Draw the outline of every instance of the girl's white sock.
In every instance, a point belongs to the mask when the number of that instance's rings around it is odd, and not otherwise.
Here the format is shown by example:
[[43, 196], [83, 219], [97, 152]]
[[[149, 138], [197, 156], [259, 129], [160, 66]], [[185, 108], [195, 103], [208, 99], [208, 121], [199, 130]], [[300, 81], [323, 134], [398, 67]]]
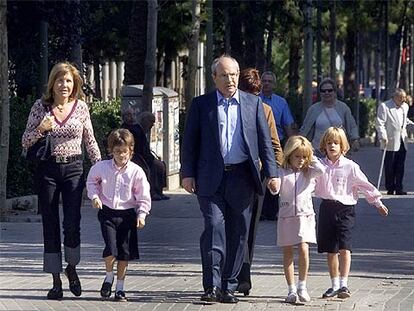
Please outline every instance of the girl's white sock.
[[348, 278], [349, 277], [340, 277], [340, 288], [344, 287], [348, 287], [348, 282], [347, 284]]
[[302, 290], [306, 289], [306, 280], [299, 280], [298, 283], [298, 290]]
[[339, 287], [340, 283], [339, 281], [339, 277], [335, 277], [331, 279], [332, 284], [332, 288], [333, 290], [337, 290], [341, 287]]
[[117, 279], [116, 288], [116, 292], [121, 291], [123, 291], [124, 287], [124, 280], [121, 280]]
[[296, 293], [297, 291], [296, 285], [294, 284], [290, 285], [288, 285], [288, 292], [291, 293], [291, 292]]

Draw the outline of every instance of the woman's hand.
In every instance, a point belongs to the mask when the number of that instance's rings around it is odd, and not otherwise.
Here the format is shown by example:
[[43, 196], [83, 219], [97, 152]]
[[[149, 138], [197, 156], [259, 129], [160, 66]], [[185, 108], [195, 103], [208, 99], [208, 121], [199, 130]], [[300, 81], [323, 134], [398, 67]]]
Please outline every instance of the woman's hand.
[[53, 129], [55, 125], [54, 121], [54, 117], [50, 115], [46, 115], [42, 120], [38, 127], [37, 128], [42, 134]]

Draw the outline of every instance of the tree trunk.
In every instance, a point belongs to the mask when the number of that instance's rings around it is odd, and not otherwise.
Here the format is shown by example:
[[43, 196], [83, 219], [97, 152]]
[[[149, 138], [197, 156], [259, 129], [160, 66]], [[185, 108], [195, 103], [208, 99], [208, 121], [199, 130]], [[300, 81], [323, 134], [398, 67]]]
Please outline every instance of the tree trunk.
[[295, 29], [293, 29], [290, 34], [289, 55], [289, 74], [288, 78], [289, 84], [289, 97], [291, 103], [292, 101], [291, 99], [295, 98], [294, 102], [298, 103], [297, 96], [299, 93], [299, 68], [301, 56], [302, 42], [300, 33]]
[[185, 103], [186, 111], [188, 111], [192, 100], [195, 95], [195, 89], [196, 77], [198, 65], [198, 45], [200, 29], [200, 12], [201, 0], [192, 0], [192, 24], [188, 46], [189, 54], [186, 72], [187, 74], [185, 84]]
[[74, 0], [73, 5], [72, 19], [77, 23], [78, 27], [74, 28], [74, 33], [72, 37], [73, 39], [70, 56], [70, 61], [76, 66], [80, 73], [82, 78], [84, 78], [83, 64], [82, 57], [81, 34], [81, 17], [80, 4], [80, 0]]
[[384, 1], [382, 9], [383, 7], [385, 17], [384, 30], [384, 69], [385, 87], [385, 91], [384, 98], [388, 100], [389, 89], [388, 91], [390, 79], [389, 78], [389, 47], [389, 33], [388, 28], [389, 20], [389, 16], [388, 1]]
[[129, 28], [129, 42], [125, 60], [125, 68], [124, 85], [137, 84], [142, 84], [145, 77], [145, 67], [146, 47], [147, 43], [146, 39], [147, 27], [147, 1], [134, 1], [132, 7], [131, 18]]
[[224, 15], [225, 35], [225, 52], [226, 54], [230, 54], [232, 45], [231, 40], [232, 37], [231, 36], [232, 31], [231, 30], [231, 20], [229, 10], [230, 1], [228, 1], [224, 3], [224, 9], [223, 13]]
[[271, 8], [271, 12], [269, 24], [268, 35], [266, 45], [266, 55], [264, 67], [264, 71], [268, 70], [272, 70], [272, 47], [274, 34], [276, 10], [274, 5], [272, 5]]
[[332, 0], [330, 6], [330, 31], [329, 35], [330, 43], [330, 77], [333, 79], [337, 78], [336, 77], [336, 1]]
[[205, 65], [206, 63], [205, 70], [206, 92], [212, 91], [214, 88], [214, 84], [212, 78], [211, 65], [213, 61], [214, 46], [213, 41], [213, 0], [207, 0], [206, 15], [207, 15], [206, 36], [206, 44]]
[[46, 87], [48, 79], [48, 71], [49, 73], [48, 66], [48, 24], [46, 20], [41, 20], [40, 23], [40, 29], [39, 33], [40, 39], [40, 61], [39, 65], [40, 69], [39, 76], [39, 84], [37, 94], [38, 98], [43, 94], [46, 89]]
[[[240, 68], [245, 68], [245, 47], [243, 43], [244, 39], [244, 35], [243, 22], [242, 22], [245, 17], [240, 11], [236, 11], [239, 16], [231, 14], [229, 20], [229, 27], [227, 24], [225, 29], [226, 33], [232, 34], [229, 39], [230, 41], [230, 51], [225, 51], [230, 53], [232, 57], [233, 57], [239, 62]], [[224, 4], [226, 6], [231, 6], [236, 7], [239, 5], [234, 1], [225, 1]], [[232, 10], [238, 10], [233, 8]]]
[[317, 0], [317, 16], [316, 21], [317, 19], [316, 32], [316, 59], [317, 81], [318, 85], [320, 84], [322, 77], [322, 37], [321, 33], [322, 21], [322, 14], [321, 10], [322, 2], [321, 0]]
[[344, 98], [350, 98], [355, 99], [356, 95], [356, 74], [355, 61], [356, 39], [356, 35], [354, 25], [348, 23], [347, 30], [346, 40], [345, 47], [345, 52], [344, 59], [345, 63], [344, 82]]
[[147, 48], [145, 62], [145, 75], [143, 89], [142, 107], [143, 111], [152, 111], [152, 106], [153, 90], [156, 74], [156, 53], [157, 31], [157, 16], [158, 4], [157, 0], [148, 0], [148, 8], [147, 31]]
[[312, 20], [312, 0], [306, 0], [304, 11], [304, 36], [305, 34], [304, 43], [304, 77], [305, 75], [304, 84], [304, 88], [303, 107], [302, 116], [304, 117], [308, 109], [312, 103], [312, 82], [313, 74], [312, 70], [313, 64], [312, 60], [313, 56], [313, 43]]
[[7, 29], [6, 17], [7, 9], [7, 0], [0, 0], [0, 116], [1, 120], [0, 135], [0, 206], [0, 220], [4, 219], [6, 207], [7, 172], [7, 167], [9, 155], [9, 142], [10, 120], [9, 105], [8, 82], [8, 52]]
[[101, 76], [100, 63], [99, 57], [95, 57], [94, 62], [93, 60], [94, 76], [94, 84], [95, 82], [94, 89], [94, 96], [99, 99], [102, 99], [101, 83], [100, 76]]

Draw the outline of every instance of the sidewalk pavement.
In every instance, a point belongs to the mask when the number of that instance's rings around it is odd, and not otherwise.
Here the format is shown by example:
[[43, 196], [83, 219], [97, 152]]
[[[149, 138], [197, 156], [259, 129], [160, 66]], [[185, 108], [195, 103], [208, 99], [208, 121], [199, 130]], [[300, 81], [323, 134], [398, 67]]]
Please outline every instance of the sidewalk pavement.
[[[203, 226], [202, 219], [195, 197], [181, 190], [167, 193], [171, 200], [154, 202], [151, 215], [147, 220], [147, 226], [139, 232], [139, 240], [141, 260], [130, 263], [125, 286], [129, 301], [125, 303], [101, 300], [99, 292], [104, 276], [104, 266], [101, 256], [103, 243], [95, 211], [86, 200], [82, 210], [82, 256], [78, 270], [83, 289], [82, 297], [75, 297], [69, 292], [67, 281], [63, 275], [64, 297], [61, 301], [49, 301], [44, 298], [51, 285], [51, 276], [42, 272], [42, 235], [40, 222], [8, 222], [0, 224], [0, 310], [256, 310], [391, 310], [414, 311], [414, 222], [414, 150], [407, 153], [405, 185], [409, 196], [385, 196], [383, 201], [390, 209], [389, 218], [383, 218], [362, 199], [358, 202], [356, 227], [354, 233], [354, 247], [349, 287], [353, 296], [346, 300], [320, 298], [322, 293], [331, 285], [327, 270], [325, 256], [317, 253], [315, 246], [311, 247], [308, 287], [312, 302], [302, 305], [290, 305], [283, 302], [287, 292], [283, 271], [281, 250], [276, 247], [276, 226], [274, 222], [260, 222], [252, 271], [253, 275], [253, 288], [249, 297], [240, 296], [241, 301], [235, 305], [216, 304], [204, 305], [198, 300], [202, 292], [199, 238]], [[351, 157], [357, 161], [372, 183], [376, 184], [381, 157], [380, 149], [373, 147], [365, 147]], [[36, 221], [39, 216], [32, 215], [32, 221]], [[319, 203], [315, 200], [316, 210]]]

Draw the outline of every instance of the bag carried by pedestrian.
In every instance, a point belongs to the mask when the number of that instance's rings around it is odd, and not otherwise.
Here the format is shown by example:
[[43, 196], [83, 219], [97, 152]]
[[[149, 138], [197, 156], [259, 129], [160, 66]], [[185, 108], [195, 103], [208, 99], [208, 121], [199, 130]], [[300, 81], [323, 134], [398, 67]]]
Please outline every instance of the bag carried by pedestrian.
[[[22, 152], [22, 157], [31, 162], [45, 161], [48, 160], [51, 155], [51, 149], [50, 134], [48, 131], [43, 137], [39, 138], [37, 142]], [[46, 116], [50, 116], [50, 112], [48, 108], [49, 107], [44, 106], [47, 112]]]

